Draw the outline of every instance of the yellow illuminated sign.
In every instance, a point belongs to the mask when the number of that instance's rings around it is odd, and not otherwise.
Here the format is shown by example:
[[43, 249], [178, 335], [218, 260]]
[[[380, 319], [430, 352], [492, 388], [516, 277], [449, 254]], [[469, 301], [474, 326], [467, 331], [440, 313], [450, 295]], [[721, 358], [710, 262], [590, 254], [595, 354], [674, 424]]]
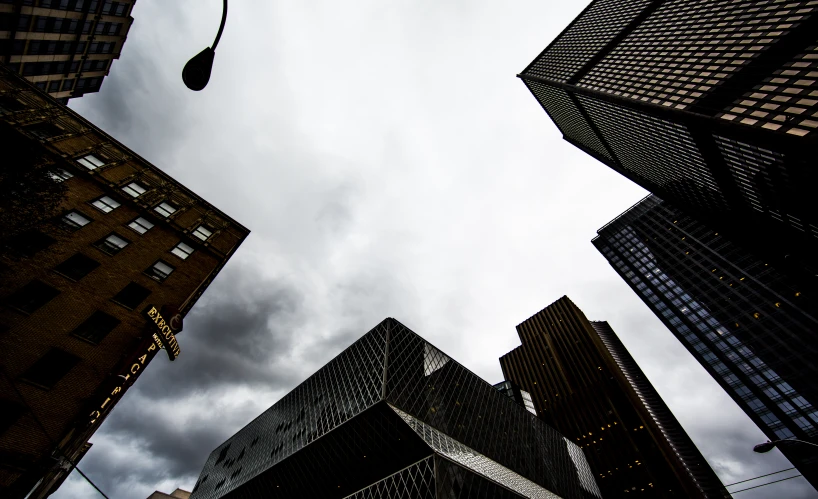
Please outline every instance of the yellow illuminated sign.
[[170, 323], [166, 321], [159, 311], [155, 306], [150, 306], [145, 312], [146, 316], [153, 321], [159, 330], [159, 334], [154, 334], [154, 337], [159, 340], [160, 344], [164, 347], [171, 361], [172, 361], [180, 354], [180, 348], [176, 339]]

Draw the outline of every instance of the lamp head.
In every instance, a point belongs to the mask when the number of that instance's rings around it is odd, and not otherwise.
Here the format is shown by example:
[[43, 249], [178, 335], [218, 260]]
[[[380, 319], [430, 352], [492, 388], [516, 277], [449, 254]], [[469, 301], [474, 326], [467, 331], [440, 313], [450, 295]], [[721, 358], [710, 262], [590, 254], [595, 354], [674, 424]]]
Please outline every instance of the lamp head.
[[754, 446], [753, 451], [757, 453], [765, 453], [770, 451], [776, 446], [776, 442], [768, 442], [770, 441]]
[[208, 47], [188, 61], [184, 67], [182, 77], [185, 84], [189, 89], [196, 91], [200, 91], [206, 86], [209, 81], [213, 64], [215, 54], [214, 50]]

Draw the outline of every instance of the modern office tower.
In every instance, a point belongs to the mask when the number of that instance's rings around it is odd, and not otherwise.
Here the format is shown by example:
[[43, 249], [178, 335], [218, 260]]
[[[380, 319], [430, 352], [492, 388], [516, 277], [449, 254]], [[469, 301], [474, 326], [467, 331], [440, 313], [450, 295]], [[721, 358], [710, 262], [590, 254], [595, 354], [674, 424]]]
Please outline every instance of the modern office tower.
[[89, 438], [162, 347], [172, 360], [185, 345], [175, 340], [183, 319], [249, 233], [246, 228], [74, 112], [7, 69], [0, 67], [0, 310], [0, 497], [10, 498], [42, 498], [55, 489], [90, 446]]
[[493, 385], [499, 392], [505, 395], [530, 412], [535, 415], [537, 415], [530, 392], [520, 389], [520, 387], [514, 383], [508, 380]]
[[97, 92], [109, 71], [113, 60], [119, 57], [133, 19], [130, 15], [136, 0], [0, 0], [0, 65], [4, 65], [19, 73], [64, 104], [71, 98], [80, 97], [86, 93]]
[[714, 0], [702, 3], [683, 0], [595, 0], [519, 75], [560, 130], [567, 141], [663, 199], [707, 220], [719, 220], [734, 239], [744, 238], [784, 271], [816, 277], [818, 273], [818, 209], [812, 195], [818, 186], [818, 169], [814, 168], [818, 121], [818, 14], [818, 4], [808, 0]]
[[394, 319], [388, 318], [375, 327], [212, 452], [192, 492], [191, 499], [276, 497], [281, 498], [464, 498], [469, 497], [516, 498], [599, 498], [599, 491], [579, 447]]
[[628, 497], [633, 492], [639, 497], [662, 498], [729, 498], [729, 494], [694, 444], [607, 323], [589, 321], [578, 307], [567, 297], [563, 297], [517, 326], [522, 345], [500, 358], [504, 377], [530, 393], [539, 417], [582, 447], [604, 497]]
[[[723, 235], [720, 227], [704, 223], [655, 196], [648, 196], [598, 231], [593, 243], [626, 282], [771, 440], [794, 438], [818, 443], [818, 364], [818, 346], [818, 299], [815, 294], [804, 292], [800, 284]], [[818, 485], [818, 454], [792, 444], [779, 448], [813, 486]]]

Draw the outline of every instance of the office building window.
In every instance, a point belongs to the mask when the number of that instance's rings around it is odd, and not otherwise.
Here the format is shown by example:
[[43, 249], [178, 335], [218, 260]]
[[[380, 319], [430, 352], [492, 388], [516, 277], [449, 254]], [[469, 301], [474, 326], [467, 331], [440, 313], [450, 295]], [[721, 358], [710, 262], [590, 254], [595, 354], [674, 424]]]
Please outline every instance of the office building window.
[[136, 283], [131, 282], [112, 298], [113, 301], [130, 309], [136, 309], [151, 293], [151, 291]]
[[188, 245], [183, 242], [179, 242], [170, 252], [183, 260], [188, 258], [194, 251], [192, 247]]
[[0, 399], [0, 436], [12, 426], [26, 411], [25, 406], [24, 406], [13, 401]]
[[203, 241], [206, 241], [213, 234], [212, 230], [205, 225], [200, 225], [193, 231], [193, 235]]
[[115, 327], [119, 325], [121, 321], [110, 315], [100, 311], [97, 311], [73, 331], [72, 335], [83, 339], [95, 344], [100, 343]]
[[62, 216], [61, 223], [65, 226], [73, 230], [76, 230], [86, 225], [92, 220], [77, 211], [71, 211]]
[[67, 80], [63, 80], [63, 84], [62, 89], [64, 91], [72, 90], [74, 85], [75, 81], [74, 79], [65, 79]]
[[128, 227], [140, 234], [144, 234], [154, 226], [154, 224], [145, 218], [139, 217], [134, 220], [128, 224]]
[[108, 196], [103, 196], [91, 202], [92, 205], [101, 211], [108, 213], [120, 206], [120, 203]]
[[89, 170], [94, 170], [101, 167], [105, 165], [104, 161], [96, 156], [90, 154], [78, 159], [77, 162]]
[[137, 182], [132, 182], [127, 185], [121, 189], [132, 197], [136, 198], [138, 197], [147, 191], [147, 188], [141, 184]]
[[62, 379], [80, 360], [77, 356], [56, 348], [53, 348], [38, 360], [27, 370], [22, 374], [21, 378], [36, 385], [49, 389]]
[[154, 208], [154, 212], [155, 211], [160, 214], [165, 218], [169, 217], [179, 209], [171, 203], [167, 202], [162, 202]]
[[163, 261], [159, 260], [152, 266], [145, 271], [145, 273], [154, 279], [160, 282], [164, 281], [173, 271], [174, 267]]
[[21, 233], [11, 239], [7, 244], [16, 253], [25, 256], [30, 257], [57, 241], [53, 238], [36, 230], [30, 230]]
[[55, 271], [70, 279], [77, 281], [98, 267], [100, 263], [81, 253], [77, 253], [54, 268]]
[[8, 299], [8, 303], [12, 306], [26, 313], [32, 313], [47, 303], [52, 299], [58, 295], [60, 291], [38, 280], [33, 280], [17, 291]]
[[60, 88], [60, 80], [54, 80], [49, 83], [48, 90], [48, 92], [58, 92]]
[[73, 174], [64, 169], [60, 168], [55, 168], [48, 171], [49, 175], [55, 182], [59, 183], [69, 179], [73, 177]]
[[[41, 122], [24, 127], [24, 130], [38, 139], [44, 140], [64, 134], [66, 132], [52, 123]], [[46, 82], [42, 82], [44, 87], [45, 83]]]
[[129, 244], [129, 241], [115, 233], [111, 234], [94, 244], [97, 248], [110, 255], [115, 255]]

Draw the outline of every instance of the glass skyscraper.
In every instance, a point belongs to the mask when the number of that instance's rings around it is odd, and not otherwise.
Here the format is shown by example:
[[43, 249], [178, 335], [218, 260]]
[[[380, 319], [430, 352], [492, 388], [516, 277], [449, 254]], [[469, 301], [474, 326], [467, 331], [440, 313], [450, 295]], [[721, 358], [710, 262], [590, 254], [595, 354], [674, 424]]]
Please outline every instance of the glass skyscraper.
[[[598, 231], [593, 243], [620, 275], [771, 440], [790, 438], [818, 442], [818, 365], [816, 297], [802, 290], [799, 283], [722, 234], [719, 228], [705, 223], [651, 194]], [[818, 456], [808, 449], [789, 444], [780, 448], [813, 486], [818, 485]]]
[[191, 499], [278, 497], [367, 498], [493, 498], [596, 499], [601, 495], [579, 447], [394, 319], [386, 319], [212, 452], [194, 488]]
[[734, 239], [745, 237], [780, 270], [818, 280], [818, 210], [813, 200], [818, 177], [814, 156], [818, 124], [818, 3], [808, 0], [594, 0], [519, 76], [569, 142], [638, 184], [694, 215], [720, 220]]

